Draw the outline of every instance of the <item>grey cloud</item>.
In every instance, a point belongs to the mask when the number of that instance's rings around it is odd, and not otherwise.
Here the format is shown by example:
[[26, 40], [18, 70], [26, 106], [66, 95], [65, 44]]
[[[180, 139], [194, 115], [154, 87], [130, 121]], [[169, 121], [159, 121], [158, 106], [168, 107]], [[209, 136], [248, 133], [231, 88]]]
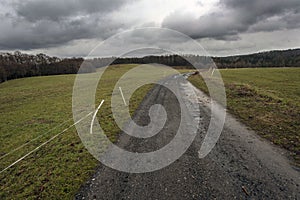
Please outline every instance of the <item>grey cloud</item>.
[[2, 20], [0, 23], [0, 49], [6, 50], [13, 49], [21, 49], [26, 50], [31, 49], [53, 47], [63, 45], [75, 40], [93, 38], [106, 38], [118, 31], [126, 28], [132, 24], [127, 23], [123, 23], [119, 20], [112, 19], [110, 15], [114, 9], [117, 9], [126, 2], [123, 0], [114, 0], [116, 1], [104, 0], [101, 1], [93, 0], [78, 1], [80, 0], [54, 1], [31, 0], [22, 2], [18, 1], [11, 3], [12, 7], [7, 10], [11, 11], [1, 15]]
[[282, 15], [277, 15], [273, 17], [268, 18], [264, 20], [261, 20], [255, 24], [251, 26], [250, 25], [249, 32], [267, 31], [271, 31], [288, 29], [292, 29], [299, 28], [300, 26], [300, 12], [289, 12]]
[[103, 43], [100, 48], [93, 52], [90, 56], [95, 57], [107, 56], [111, 55], [118, 56], [123, 54], [126, 52], [132, 52], [128, 55], [137, 56], [151, 54], [161, 54], [166, 53], [191, 54], [196, 53], [200, 55], [206, 55], [205, 51], [199, 44], [199, 43], [187, 36], [177, 32], [168, 29], [154, 28], [140, 28], [129, 31], [124, 32], [113, 37]]
[[[134, 27], [160, 26], [150, 20], [148, 23], [141, 23], [136, 15], [144, 10], [152, 9], [146, 3], [144, 7], [139, 4], [139, 12], [126, 12], [126, 6], [131, 7], [136, 0], [20, 0], [0, 0], [0, 50], [11, 50], [18, 49], [22, 50], [45, 49], [51, 49], [53, 54], [54, 49], [62, 49], [67, 46], [72, 47], [73, 43], [79, 44], [75, 48], [80, 49], [82, 45], [89, 41], [100, 41], [118, 32]], [[296, 29], [300, 27], [300, 0], [220, 0], [217, 11], [205, 15], [198, 18], [178, 10], [171, 14], [163, 20], [162, 27], [174, 29], [184, 33], [195, 38], [213, 38], [213, 41], [222, 46], [220, 42], [225, 41], [231, 44], [238, 45], [240, 39], [244, 41], [243, 34], [253, 33], [270, 32], [280, 30]], [[133, 45], [141, 43], [150, 44], [158, 40], [166, 46], [172, 41], [172, 44], [185, 47], [182, 41], [176, 41], [177, 37], [156, 35], [150, 31], [149, 33], [139, 34], [132, 35], [128, 42]], [[117, 44], [115, 48], [120, 48], [121, 44]]]
[[38, 21], [43, 19], [57, 21], [61, 19], [61, 18], [80, 15], [87, 15], [95, 13], [100, 13], [104, 14], [116, 9], [123, 5], [125, 2], [125, 0], [63, 0], [65, 1], [59, 0], [31, 0], [16, 4], [16, 11], [18, 15], [23, 17], [27, 20], [32, 21]]
[[29, 22], [16, 20], [7, 20], [6, 23], [1, 23], [0, 28], [4, 31], [1, 31], [0, 38], [0, 49], [27, 49], [44, 48], [62, 45], [71, 41], [84, 38], [104, 38], [108, 37], [113, 34], [121, 28], [123, 25], [116, 22], [110, 22], [107, 20], [100, 20], [90, 19], [93, 17], [89, 17], [89, 19], [77, 19], [66, 21], [61, 22], [43, 20], [33, 24]]
[[178, 11], [173, 13], [164, 19], [162, 26], [174, 29], [185, 33], [194, 38], [203, 38], [228, 39], [230, 40], [238, 38], [236, 36], [241, 33], [255, 31], [269, 31], [278, 30], [286, 28], [286, 29], [299, 28], [299, 24], [296, 18], [300, 12], [300, 0], [286, 0], [288, 1], [276, 0], [269, 1], [261, 0], [221, 0], [219, 3], [219, 10], [197, 18], [192, 18], [187, 15], [183, 14]]

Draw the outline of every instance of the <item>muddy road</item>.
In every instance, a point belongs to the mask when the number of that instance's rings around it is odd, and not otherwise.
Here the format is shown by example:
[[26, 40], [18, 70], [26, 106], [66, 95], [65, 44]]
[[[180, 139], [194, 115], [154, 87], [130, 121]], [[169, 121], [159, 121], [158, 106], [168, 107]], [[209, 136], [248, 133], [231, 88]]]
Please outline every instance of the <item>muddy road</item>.
[[[165, 168], [152, 172], [138, 174], [121, 172], [99, 164], [95, 173], [86, 184], [82, 186], [75, 198], [80, 199], [300, 199], [300, 171], [288, 162], [284, 151], [259, 138], [255, 133], [246, 127], [229, 114], [227, 114], [224, 128], [215, 148], [204, 158], [200, 159], [198, 153], [210, 121], [211, 113], [209, 99], [201, 92], [197, 90], [197, 102], [199, 110], [191, 116], [200, 118], [198, 132], [192, 144], [180, 158]], [[156, 104], [163, 104], [168, 116], [167, 121], [163, 129], [155, 136], [144, 139], [131, 137], [125, 134], [121, 134], [117, 145], [129, 151], [138, 152], [145, 152], [154, 151], [161, 148], [170, 142], [176, 133], [180, 122], [180, 112], [178, 100], [172, 92], [163, 86], [157, 84], [145, 98], [134, 116], [134, 121], [140, 125], [147, 125], [150, 119], [148, 113], [150, 106]], [[188, 96], [187, 87], [195, 89], [181, 76], [173, 76], [164, 81], [177, 88], [182, 94]], [[184, 131], [188, 132], [188, 125]], [[157, 119], [161, 116], [157, 114]]]

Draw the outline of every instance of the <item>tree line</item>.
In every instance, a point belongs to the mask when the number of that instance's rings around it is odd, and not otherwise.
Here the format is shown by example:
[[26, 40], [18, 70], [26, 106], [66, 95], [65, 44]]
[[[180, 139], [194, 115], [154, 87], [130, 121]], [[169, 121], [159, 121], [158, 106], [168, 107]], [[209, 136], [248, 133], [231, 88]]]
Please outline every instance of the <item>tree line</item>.
[[91, 59], [90, 61], [96, 68], [106, 66], [111, 63], [112, 64], [142, 64], [157, 63], [175, 67], [193, 68], [194, 65], [198, 68], [208, 68], [212, 67], [225, 68], [242, 68], [265, 67], [300, 67], [300, 49], [292, 49], [294, 50], [273, 51], [258, 53], [247, 55], [236, 56], [220, 57], [208, 57], [196, 55], [172, 55], [150, 56], [141, 57], [121, 58], [116, 58], [112, 57], [108, 58], [99, 58]]
[[237, 56], [221, 57], [217, 57], [213, 58], [213, 59], [218, 67], [219, 68], [242, 68], [265, 67], [300, 67], [300, 49], [289, 49], [291, 50], [271, 51], [258, 53], [247, 55]]
[[[60, 59], [56, 57], [50, 57], [44, 54], [33, 55], [21, 54], [20, 52], [16, 52], [13, 54], [8, 53], [0, 55], [0, 83], [8, 80], [27, 77], [40, 76], [54, 75], [67, 74], [75, 74], [79, 71], [80, 66], [84, 60], [81, 58], [76, 58]], [[81, 72], [92, 72], [96, 70], [92, 67], [87, 67]]]
[[[241, 68], [264, 67], [300, 67], [300, 49], [292, 49], [294, 50], [272, 51], [246, 55], [222, 57], [208, 57], [196, 55], [168, 55], [122, 58], [111, 57], [103, 58], [97, 58], [84, 60], [83, 58], [68, 58], [62, 59], [55, 57], [51, 57], [44, 54], [30, 55], [19, 52], [12, 53], [4, 53], [0, 54], [0, 83], [7, 80], [27, 77], [66, 74], [76, 74], [80, 68], [80, 73], [84, 73], [95, 72], [97, 68], [115, 64], [147, 64], [156, 63], [174, 67], [175, 68], [194, 68], [193, 66], [200, 68], [209, 68], [213, 67], [224, 68]], [[83, 67], [80, 67], [83, 63]]]

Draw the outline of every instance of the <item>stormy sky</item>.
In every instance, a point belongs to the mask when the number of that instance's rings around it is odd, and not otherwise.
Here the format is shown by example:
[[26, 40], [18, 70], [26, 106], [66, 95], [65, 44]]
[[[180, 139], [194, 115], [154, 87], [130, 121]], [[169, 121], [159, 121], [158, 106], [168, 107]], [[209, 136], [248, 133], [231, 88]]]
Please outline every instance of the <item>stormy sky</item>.
[[[300, 48], [300, 0], [172, 0], [52, 0], [0, 0], [0, 51], [4, 52], [18, 50], [29, 53], [44, 53], [57, 56], [86, 56], [98, 44], [117, 33], [142, 27], [158, 27], [171, 29], [181, 32], [198, 41], [210, 55], [218, 55], [218, 56], [249, 53], [274, 49]], [[136, 40], [147, 42], [151, 33], [146, 37], [133, 35], [129, 42], [118, 47], [129, 46]], [[180, 42], [174, 39], [173, 43], [180, 47]], [[107, 55], [114, 54], [107, 49]]]

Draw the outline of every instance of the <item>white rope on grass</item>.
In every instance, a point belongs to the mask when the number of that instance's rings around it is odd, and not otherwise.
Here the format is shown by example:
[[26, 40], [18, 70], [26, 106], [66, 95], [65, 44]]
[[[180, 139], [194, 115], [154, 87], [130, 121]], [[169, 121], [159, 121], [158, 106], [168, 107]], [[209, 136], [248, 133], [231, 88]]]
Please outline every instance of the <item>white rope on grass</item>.
[[123, 88], [119, 87], [120, 92], [125, 106], [127, 106], [126, 101], [123, 94], [122, 89]]
[[31, 154], [35, 152], [43, 146], [47, 144], [54, 139], [60, 135], [65, 132], [70, 128], [77, 124], [87, 117], [93, 113], [95, 112], [91, 112], [85, 116], [84, 117], [73, 124], [69, 126], [69, 127], [65, 129], [61, 132], [52, 137], [48, 140], [40, 145], [34, 149], [17, 160], [5, 168], [1, 171], [0, 170], [0, 174], [7, 170], [8, 169], [12, 167], [16, 164], [18, 163], [27, 157]]
[[94, 121], [98, 111], [102, 105], [104, 101], [103, 99], [98, 107], [97, 107], [96, 111], [95, 111], [93, 116], [92, 119], [90, 127], [90, 134], [92, 134], [93, 130], [92, 132]]
[[0, 157], [0, 160], [5, 157], [24, 147], [31, 143], [32, 142], [42, 137], [47, 134], [66, 123], [72, 120], [72, 118], [68, 120], [67, 120], [64, 122], [56, 126], [45, 133], [41, 135], [40, 135], [33, 139], [14, 149], [9, 152], [5, 154]]

